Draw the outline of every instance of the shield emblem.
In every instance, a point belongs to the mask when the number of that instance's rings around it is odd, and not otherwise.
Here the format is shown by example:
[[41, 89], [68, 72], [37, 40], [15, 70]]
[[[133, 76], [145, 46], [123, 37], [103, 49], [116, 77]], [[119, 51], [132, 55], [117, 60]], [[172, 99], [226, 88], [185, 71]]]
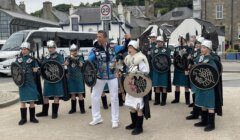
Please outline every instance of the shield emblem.
[[84, 82], [85, 82], [87, 86], [92, 87], [96, 84], [97, 78], [97, 72], [93, 64], [89, 61], [85, 61], [85, 62], [83, 66], [83, 76]]
[[127, 93], [134, 97], [138, 97], [137, 98], [146, 96], [152, 88], [152, 83], [151, 79], [147, 76], [143, 74], [139, 73], [130, 73], [128, 74], [127, 74], [124, 80], [124, 88]]
[[24, 84], [25, 80], [25, 73], [23, 69], [18, 63], [14, 62], [11, 64], [11, 73], [14, 83], [19, 87], [20, 87]]
[[153, 62], [151, 62], [154, 69], [160, 73], [163, 73], [169, 71], [171, 64], [171, 60], [169, 56], [165, 54], [158, 54], [155, 56], [154, 57], [151, 61]]
[[178, 55], [174, 58], [174, 62], [173, 63], [175, 68], [180, 71], [184, 71], [185, 68], [184, 61], [183, 57], [179, 56], [181, 55]]
[[191, 83], [199, 89], [203, 90], [207, 90], [212, 88], [216, 86], [219, 80], [219, 75], [220, 77], [218, 70], [216, 69], [212, 66], [206, 63], [202, 63], [195, 66], [190, 70], [189, 76]]
[[48, 61], [44, 63], [43, 64], [41, 68], [41, 72], [43, 79], [51, 83], [56, 83], [60, 81], [60, 79], [61, 81], [64, 75], [64, 69], [62, 65], [58, 62], [53, 60], [49, 60], [51, 61]]

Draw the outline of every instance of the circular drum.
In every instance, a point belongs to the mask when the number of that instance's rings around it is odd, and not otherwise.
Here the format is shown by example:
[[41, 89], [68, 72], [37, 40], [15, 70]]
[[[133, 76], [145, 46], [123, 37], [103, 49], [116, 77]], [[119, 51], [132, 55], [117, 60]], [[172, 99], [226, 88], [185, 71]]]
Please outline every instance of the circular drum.
[[127, 74], [124, 80], [124, 88], [127, 93], [134, 97], [143, 97], [147, 95], [151, 89], [152, 87], [152, 82], [150, 78], [149, 77], [149, 76], [139, 73], [130, 73], [128, 74]]
[[204, 63], [194, 66], [190, 71], [189, 76], [191, 83], [199, 89], [203, 90], [207, 90], [212, 88], [216, 86], [219, 80], [219, 75], [220, 77], [218, 70], [216, 69], [212, 66], [208, 64]]

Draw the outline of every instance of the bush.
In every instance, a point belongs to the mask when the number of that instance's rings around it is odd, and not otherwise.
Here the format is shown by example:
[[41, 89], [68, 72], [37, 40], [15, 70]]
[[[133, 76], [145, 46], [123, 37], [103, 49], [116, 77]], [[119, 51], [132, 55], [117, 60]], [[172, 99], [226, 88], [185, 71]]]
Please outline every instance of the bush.
[[229, 48], [225, 51], [228, 53], [235, 53], [239, 51], [232, 49], [234, 48]]

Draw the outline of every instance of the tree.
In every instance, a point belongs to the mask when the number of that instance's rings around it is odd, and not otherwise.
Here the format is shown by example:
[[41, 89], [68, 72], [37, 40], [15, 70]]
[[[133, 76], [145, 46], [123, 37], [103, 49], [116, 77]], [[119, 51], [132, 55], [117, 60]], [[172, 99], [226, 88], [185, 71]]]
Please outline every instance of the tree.
[[99, 7], [101, 5], [101, 1], [97, 2], [92, 3], [92, 7]]
[[69, 9], [71, 6], [70, 4], [60, 4], [53, 7], [53, 8], [59, 11], [63, 12], [68, 13]]

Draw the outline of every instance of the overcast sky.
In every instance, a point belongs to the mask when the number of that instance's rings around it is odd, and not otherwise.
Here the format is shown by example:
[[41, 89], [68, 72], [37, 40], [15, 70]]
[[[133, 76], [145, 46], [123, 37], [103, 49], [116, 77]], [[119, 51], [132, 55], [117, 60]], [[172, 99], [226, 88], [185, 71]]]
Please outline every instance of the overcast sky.
[[101, 1], [99, 0], [16, 0], [16, 2], [19, 6], [20, 1], [24, 1], [24, 2], [26, 6], [26, 11], [29, 13], [31, 13], [41, 9], [43, 6], [43, 2], [46, 1], [51, 1], [53, 4], [53, 6], [64, 3], [67, 4], [73, 4], [74, 6], [78, 6], [81, 2], [85, 3], [89, 2], [90, 3]]

